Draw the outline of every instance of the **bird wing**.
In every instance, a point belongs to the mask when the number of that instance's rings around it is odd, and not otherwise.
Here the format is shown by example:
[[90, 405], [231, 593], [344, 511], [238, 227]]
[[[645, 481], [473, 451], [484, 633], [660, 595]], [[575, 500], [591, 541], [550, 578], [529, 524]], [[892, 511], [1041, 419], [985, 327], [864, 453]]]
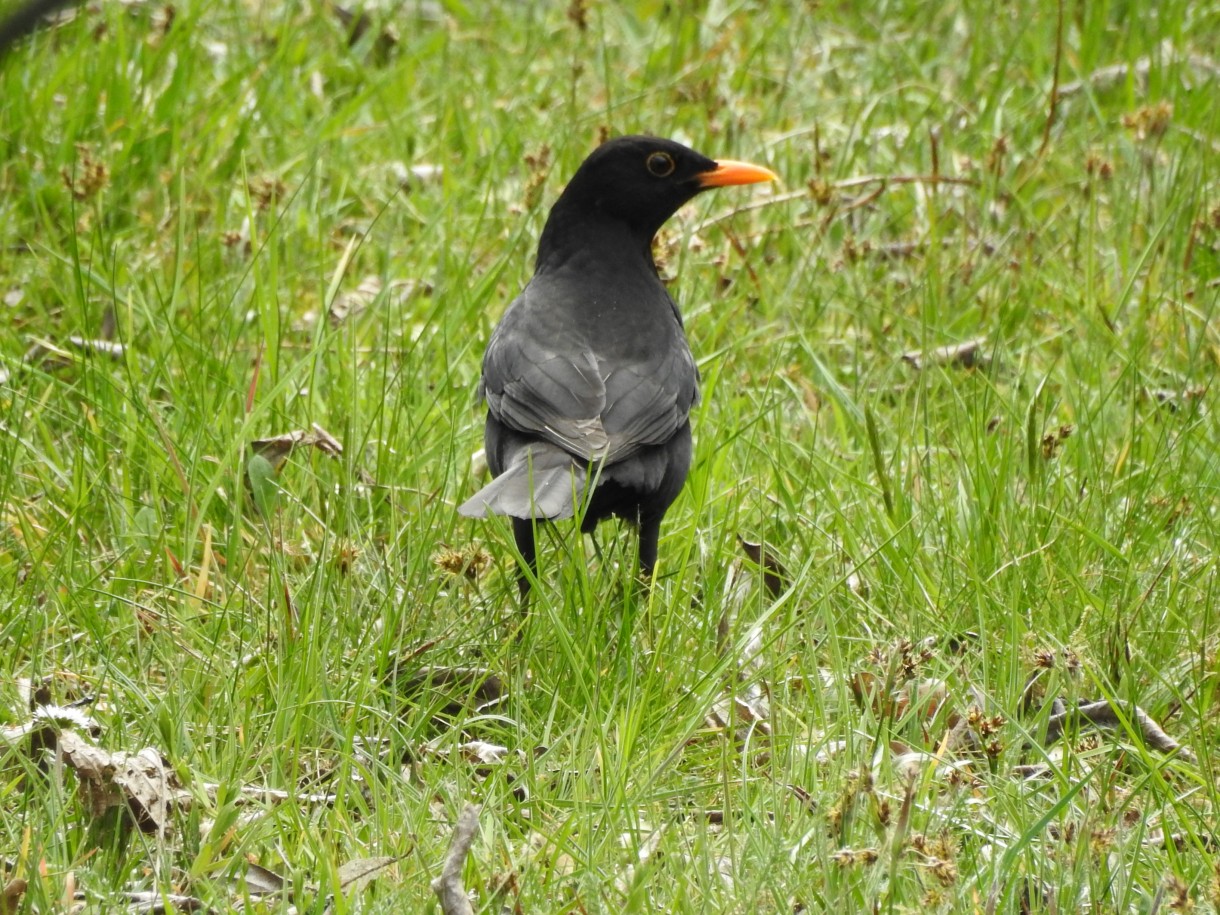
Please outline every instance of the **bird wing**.
[[580, 458], [611, 463], [625, 459], [645, 445], [666, 443], [685, 422], [697, 395], [697, 375], [692, 356], [680, 332], [674, 335], [673, 345], [657, 348], [649, 357], [627, 361], [597, 352], [596, 343], [577, 329], [546, 324], [537, 312], [519, 306], [520, 300], [507, 313], [490, 341], [483, 365], [482, 394], [495, 418], [515, 430], [539, 435]]
[[605, 391], [594, 355], [586, 348], [563, 336], [547, 336], [531, 333], [505, 321], [493, 336], [484, 359], [483, 376], [483, 395], [493, 415], [501, 422], [518, 431], [536, 434], [587, 460], [604, 456], [609, 448], [609, 438], [601, 421], [601, 413], [605, 405]]
[[612, 365], [605, 377], [606, 405], [601, 417], [611, 441], [634, 450], [641, 446], [666, 443], [687, 422], [690, 410], [697, 399], [697, 372], [689, 348], [680, 336], [653, 360]]

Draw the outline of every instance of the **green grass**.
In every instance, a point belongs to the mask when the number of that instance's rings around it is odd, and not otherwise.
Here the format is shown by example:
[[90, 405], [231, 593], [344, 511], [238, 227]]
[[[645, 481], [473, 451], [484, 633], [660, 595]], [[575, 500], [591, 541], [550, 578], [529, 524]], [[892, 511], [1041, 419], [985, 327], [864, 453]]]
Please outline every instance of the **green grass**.
[[[0, 722], [26, 721], [18, 679], [46, 680], [57, 703], [90, 696], [106, 750], [159, 749], [195, 799], [162, 839], [92, 814], [68, 768], [41, 773], [21, 742], [0, 746], [0, 882], [29, 881], [17, 911], [63, 911], [74, 888], [99, 912], [133, 889], [191, 894], [222, 911], [241, 898], [249, 860], [286, 878], [300, 910], [427, 912], [456, 815], [468, 801], [486, 805], [465, 875], [479, 911], [581, 912], [997, 911], [1220, 911], [1220, 610], [1220, 437], [1213, 384], [1220, 355], [1220, 6], [1185, 1], [1065, 4], [1062, 32], [1054, 4], [590, 4], [583, 31], [562, 4], [379, 4], [357, 43], [323, 5], [216, 2], [163, 7], [106, 3], [20, 46], [0, 69], [0, 646]], [[528, 277], [546, 207], [602, 131], [669, 134], [711, 155], [762, 161], [784, 177], [776, 195], [733, 188], [700, 197], [665, 228], [661, 248], [705, 380], [690, 481], [664, 525], [659, 579], [646, 597], [632, 591], [633, 538], [606, 524], [595, 548], [564, 525], [546, 539], [533, 613], [516, 638], [515, 565], [506, 526], [460, 519], [483, 418], [473, 399], [483, 347], [497, 318]], [[1045, 742], [1053, 697], [1137, 703], [1198, 758], [1157, 752], [1128, 724]], [[504, 702], [436, 721], [444, 697], [401, 687], [420, 665], [486, 667], [503, 677]], [[305, 447], [289, 456], [265, 515], [245, 492], [250, 442], [314, 424], [343, 442], [339, 459]], [[707, 720], [732, 688], [767, 693], [770, 731]], [[912, 367], [902, 355], [986, 336], [987, 365]], [[740, 552], [736, 536], [767, 542], [792, 574], [775, 598]], [[365, 312], [333, 325], [326, 311], [370, 275], [385, 287]], [[341, 866], [374, 855], [401, 859], [365, 889], [342, 887]], [[477, 581], [445, 572], [434, 559], [446, 549], [491, 554]], [[503, 762], [475, 766], [456, 747], [475, 738], [509, 748]], [[285, 789], [295, 800], [237, 804], [242, 786]], [[88, 354], [69, 340], [107, 335], [122, 355]], [[400, 185], [403, 170], [426, 164], [441, 176]], [[1057, 57], [1063, 96], [1046, 126]], [[388, 52], [374, 44], [387, 22], [399, 37]], [[726, 612], [735, 618], [723, 651], [716, 630]]]

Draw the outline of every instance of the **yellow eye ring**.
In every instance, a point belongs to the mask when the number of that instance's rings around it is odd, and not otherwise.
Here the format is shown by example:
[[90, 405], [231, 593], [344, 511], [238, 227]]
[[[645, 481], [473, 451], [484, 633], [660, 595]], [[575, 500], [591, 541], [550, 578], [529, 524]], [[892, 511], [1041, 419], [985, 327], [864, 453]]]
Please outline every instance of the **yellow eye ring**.
[[646, 166], [649, 172], [654, 176], [663, 178], [669, 176], [674, 172], [676, 164], [672, 156], [667, 153], [660, 151], [654, 151], [647, 156], [646, 161]]

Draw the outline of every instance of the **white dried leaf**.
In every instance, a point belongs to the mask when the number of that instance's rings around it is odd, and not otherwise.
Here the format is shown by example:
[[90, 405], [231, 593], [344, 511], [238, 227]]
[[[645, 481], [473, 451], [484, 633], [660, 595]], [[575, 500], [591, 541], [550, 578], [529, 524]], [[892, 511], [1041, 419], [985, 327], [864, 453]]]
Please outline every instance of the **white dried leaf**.
[[266, 867], [248, 860], [243, 877], [244, 886], [247, 892], [254, 897], [278, 894], [285, 889], [288, 884], [285, 878]]
[[74, 730], [65, 730], [58, 737], [59, 750], [64, 760], [77, 774], [81, 794], [94, 815], [100, 815], [112, 807], [125, 805], [142, 831], [164, 836], [168, 829], [171, 814], [191, 798], [183, 789], [175, 772], [157, 749], [149, 747], [132, 754], [107, 751], [90, 743]]
[[507, 747], [482, 741], [470, 741], [459, 746], [458, 749], [468, 761], [489, 764], [502, 762], [509, 752]]
[[338, 881], [341, 890], [356, 892], [361, 890], [374, 880], [386, 874], [387, 870], [398, 861], [398, 857], [386, 856], [371, 857], [355, 859], [347, 862], [340, 867], [338, 873]]
[[332, 303], [329, 310], [329, 318], [332, 325], [337, 325], [350, 318], [358, 316], [370, 307], [382, 292], [383, 284], [377, 275], [369, 275], [362, 279], [355, 289], [338, 295]]

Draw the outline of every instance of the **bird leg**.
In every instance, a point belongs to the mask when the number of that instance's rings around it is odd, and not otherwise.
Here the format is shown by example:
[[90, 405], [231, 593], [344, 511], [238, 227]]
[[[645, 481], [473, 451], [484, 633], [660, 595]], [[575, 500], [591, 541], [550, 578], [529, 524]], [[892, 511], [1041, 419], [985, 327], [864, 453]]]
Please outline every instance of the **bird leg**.
[[639, 523], [639, 564], [640, 576], [646, 583], [651, 581], [658, 554], [658, 546], [661, 518], [657, 517], [641, 517]]
[[535, 537], [534, 520], [529, 518], [523, 519], [513, 517], [512, 522], [515, 543], [529, 572], [522, 570], [518, 577], [518, 586], [523, 608], [528, 607], [528, 600], [531, 587], [530, 573], [537, 576], [536, 541]]

